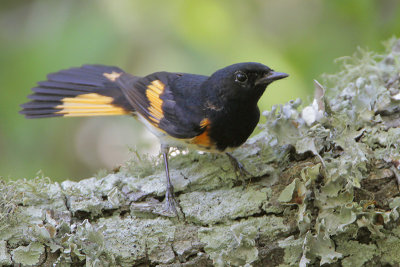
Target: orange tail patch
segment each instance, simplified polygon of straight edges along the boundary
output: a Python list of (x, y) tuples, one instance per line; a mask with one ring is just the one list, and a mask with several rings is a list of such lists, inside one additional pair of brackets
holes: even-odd
[(115, 115), (121, 115), (130, 114), (131, 112), (124, 109), (111, 103), (115, 100), (111, 97), (105, 96), (95, 93), (91, 93), (87, 94), (82, 94), (75, 97), (68, 98), (64, 98), (60, 101), (63, 103), (54, 107), (61, 110), (53, 113), (68, 117), (94, 116)]

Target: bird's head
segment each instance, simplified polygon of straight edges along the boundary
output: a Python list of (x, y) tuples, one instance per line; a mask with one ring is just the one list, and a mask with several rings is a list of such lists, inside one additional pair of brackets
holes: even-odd
[(267, 86), (274, 81), (288, 77), (288, 74), (274, 71), (263, 64), (251, 62), (241, 63), (231, 65), (217, 71), (211, 75), (207, 81), (207, 86), (212, 86), (214, 90), (221, 99), (234, 99), (246, 101), (253, 101), (257, 102), (264, 92)]

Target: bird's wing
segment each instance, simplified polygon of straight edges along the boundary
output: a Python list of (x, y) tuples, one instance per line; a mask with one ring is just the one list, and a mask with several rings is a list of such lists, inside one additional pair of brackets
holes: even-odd
[[(193, 79), (188, 79), (183, 76), (191, 74), (184, 74), (164, 72), (157, 72), (141, 78), (127, 74), (123, 74), (117, 81), (126, 97), (130, 103), (138, 113), (158, 129), (178, 139), (188, 139), (195, 138), (203, 133), (206, 129), (205, 119), (200, 108), (196, 106), (196, 94), (191, 94), (191, 89), (196, 90), (200, 81)], [(183, 81), (188, 80), (193, 80), (192, 84), (187, 82), (181, 83), (185, 88), (180, 87), (178, 79), (183, 77)], [(187, 88), (192, 86), (194, 88)]]

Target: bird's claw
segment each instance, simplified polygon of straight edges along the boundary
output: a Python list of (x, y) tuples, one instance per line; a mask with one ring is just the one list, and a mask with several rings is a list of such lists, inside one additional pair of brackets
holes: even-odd
[(182, 210), (179, 203), (175, 198), (173, 189), (172, 184), (170, 188), (169, 186), (166, 191), (165, 199), (164, 208), (162, 211), (162, 214), (169, 217), (178, 217), (178, 219), (181, 219), (182, 215), (184, 217)]
[(235, 172), (237, 176), (237, 178), (241, 178), (243, 184), (246, 184), (244, 177), (253, 177), (253, 175), (248, 171), (246, 169), (243, 164), (232, 155), (230, 153), (226, 153), (226, 154), (229, 158), (229, 159), (235, 170)]
[(174, 196), (173, 191), (167, 189), (165, 197), (165, 207), (163, 211), (163, 212), (171, 214), (178, 215), (177, 208), (175, 207), (179, 206), (179, 205), (176, 200)]

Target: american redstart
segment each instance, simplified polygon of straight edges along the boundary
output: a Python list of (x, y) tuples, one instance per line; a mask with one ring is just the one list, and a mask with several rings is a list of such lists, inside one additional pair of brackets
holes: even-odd
[(97, 116), (112, 115), (132, 115), (144, 123), (147, 128), (159, 138), (164, 161), (167, 182), (166, 195), (166, 211), (177, 213), (173, 187), (170, 181), (168, 165), (168, 153), (170, 147), (189, 147), (204, 151), (218, 153), (225, 152), (237, 168), (244, 170), (243, 166), (228, 152), (244, 143), (253, 131), (259, 121), (260, 113), (257, 103), (268, 85), (274, 81), (287, 77), (285, 73), (276, 72), (261, 63), (248, 62), (235, 64), (218, 70), (210, 76), (182, 73), (156, 72), (144, 77), (134, 76), (125, 72), (117, 67), (98, 65), (87, 65), (77, 68), (72, 68), (49, 74), (46, 81), (39, 82), (37, 87), (31, 88), (34, 93), (28, 96), (31, 101), (22, 105), (23, 110), (19, 112), (29, 118)]

